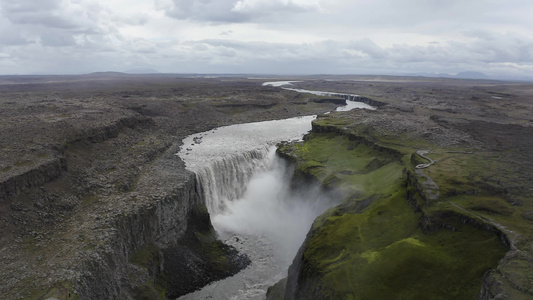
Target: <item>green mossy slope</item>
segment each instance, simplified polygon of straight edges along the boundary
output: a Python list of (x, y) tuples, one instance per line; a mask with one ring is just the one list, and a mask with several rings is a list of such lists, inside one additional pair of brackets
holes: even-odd
[[(464, 221), (448, 207), (443, 210), (430, 203), (415, 175), (412, 160), (413, 149), (404, 143), (389, 143), (393, 138), (389, 137), (387, 143), (380, 143), (364, 134), (365, 128), (358, 127), (346, 128), (349, 123), (341, 118), (328, 117), (315, 120), (313, 133), (309, 134), (302, 143), (280, 145), (278, 153), (296, 163), (296, 176), (320, 181), (324, 188), (338, 191), (345, 199), (342, 204), (329, 210), (316, 220), (301, 251), (296, 291), (287, 291), (285, 298), (304, 299), (474, 299), (479, 295), (484, 273), (495, 266), (508, 250), (494, 231), (485, 230), (478, 224)], [(500, 208), (499, 204), (488, 197), (481, 205)]]

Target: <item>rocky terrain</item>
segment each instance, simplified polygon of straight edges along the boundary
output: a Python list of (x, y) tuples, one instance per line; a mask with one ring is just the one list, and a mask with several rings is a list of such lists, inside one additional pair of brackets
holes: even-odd
[(82, 76), (2, 77), (0, 110), (0, 299), (45, 299), (51, 297), (66, 299), (157, 298), (166, 292), (167, 297), (177, 296), (202, 286), (214, 279), (230, 275), (247, 264), (246, 259), (216, 240), (204, 204), (196, 189), (195, 178), (174, 154), (178, 151), (181, 139), (187, 135), (223, 125), (320, 113), (335, 108), (333, 104), (316, 103), (306, 96), (269, 87), (244, 79), (203, 79), (160, 75), (142, 76), (108, 73)]
[[(216, 240), (200, 191), (196, 189), (195, 178), (175, 155), (184, 136), (224, 125), (322, 113), (338, 105), (313, 96), (260, 85), (265, 80), (231, 77), (205, 78), (170, 75), (127, 75), (115, 72), (80, 76), (0, 76), (0, 271), (0, 299), (150, 299), (179, 296), (211, 281), (234, 273), (247, 264), (247, 259)], [(345, 244), (321, 253), (323, 238), (336, 227), (322, 226), (322, 222), (344, 219), (373, 233), (385, 231), (366, 224), (361, 218), (374, 218), (390, 226), (398, 226), (384, 217), (397, 218), (397, 212), (408, 221), (410, 230), (384, 235), (381, 246), (401, 240), (395, 247), (415, 247), (418, 240), (429, 245), (435, 241), (426, 232), (444, 232), (446, 241), (453, 242), (454, 236), (443, 230), (458, 229), (466, 240), (477, 238), (494, 250), (479, 256), (485, 258), (468, 281), (469, 290), (481, 290), (481, 299), (523, 299), (531, 297), (533, 216), (531, 175), (533, 168), (533, 85), (524, 83), (420, 78), (330, 76), (290, 78), (303, 81), (296, 84), (298, 88), (356, 94), (383, 104), (378, 111), (352, 111), (323, 116), (313, 125), (317, 149), (336, 149), (346, 136), (361, 142), (362, 157), (354, 158), (353, 170), (346, 169), (342, 162), (350, 160), (340, 155), (332, 166), (326, 158), (305, 157), (315, 168), (300, 168), (303, 173), (313, 170), (334, 170), (310, 174), (327, 188), (341, 188), (348, 201), (317, 222), (291, 268), (287, 288), (278, 287), (278, 295), (307, 297), (306, 286), (322, 287), (310, 292), (325, 299), (338, 295), (349, 296), (352, 290), (344, 287), (333, 288), (319, 277), (307, 281), (320, 270), (336, 279), (348, 265), (330, 268)], [(374, 244), (370, 247), (364, 249), (346, 248), (355, 256), (377, 257), (384, 250)], [(415, 154), (419, 149), (430, 149), (428, 155), (437, 162), (427, 169), (415, 170), (414, 165), (428, 162)], [(373, 206), (380, 197), (395, 204), (384, 214)], [(354, 189), (350, 179), (369, 178), (364, 189)], [(320, 134), (332, 135), (327, 142), (336, 141), (335, 147), (322, 147)], [(307, 251), (317, 254), (318, 266), (302, 258)], [(349, 142), (345, 154), (352, 155), (359, 145)], [(287, 155), (297, 162), (300, 153), (288, 151)], [(461, 243), (452, 243), (456, 253), (464, 249)], [(371, 172), (380, 169), (390, 177)], [(339, 236), (340, 241), (352, 242), (350, 238)], [(306, 248), (316, 236), (314, 247)], [(320, 150), (315, 155), (331, 156)], [(438, 248), (443, 254), (450, 249)]]
[(321, 184), (324, 189), (335, 190), (343, 195), (344, 202), (316, 219), (289, 271), (289, 277), (269, 290), (270, 299), (533, 299), (533, 273), (532, 220), (533, 206), (531, 176), (533, 170), (532, 157), (532, 86), (528, 84), (493, 82), (428, 80), (405, 78), (377, 78), (365, 80), (354, 81), (314, 81), (297, 84), (306, 89), (333, 90), (360, 94), (388, 104), (375, 111), (355, 110), (320, 116), (313, 124), (313, 129), (303, 143), (281, 144), (278, 152), (296, 165), (296, 177)]

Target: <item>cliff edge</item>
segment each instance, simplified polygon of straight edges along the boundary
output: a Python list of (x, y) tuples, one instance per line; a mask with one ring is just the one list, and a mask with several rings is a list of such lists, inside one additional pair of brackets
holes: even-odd
[[(533, 297), (531, 288), (532, 261), (530, 220), (531, 198), (522, 185), (529, 166), (514, 167), (514, 176), (502, 179), (502, 170), (515, 162), (513, 155), (505, 156), (473, 132), (481, 126), (499, 126), (474, 120), (450, 119), (445, 123), (439, 114), (409, 111), (392, 105), (375, 111), (354, 110), (323, 115), (313, 122), (313, 131), (300, 143), (286, 143), (278, 145), (278, 154), (295, 164), (295, 180), (319, 183), (324, 189), (336, 191), (344, 199), (342, 204), (332, 208), (316, 219), (289, 270), (288, 278), (271, 289), (269, 299), (441, 299), (528, 299)], [(505, 135), (516, 135), (516, 131), (531, 131), (531, 127), (503, 126), (508, 130)], [(517, 142), (502, 148), (521, 144)]]
[(21, 83), (0, 85), (0, 233), (0, 299), (156, 299), (173, 298), (198, 289), (210, 282), (233, 274), (248, 264), (248, 259), (232, 248), (218, 241), (193, 173), (189, 172), (177, 156), (182, 138), (190, 134), (230, 124), (289, 117), (326, 111), (332, 108), (332, 104), (308, 103), (298, 95), (244, 80), (194, 79), (163, 75), (143, 76), (126, 75), (115, 78), (88, 78), (72, 76), (72, 80), (31, 82), (32, 78), (22, 78)]

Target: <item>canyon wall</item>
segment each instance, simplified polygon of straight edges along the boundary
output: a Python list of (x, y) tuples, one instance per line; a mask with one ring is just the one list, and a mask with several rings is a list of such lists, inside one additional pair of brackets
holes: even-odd
[[(295, 164), (295, 182), (316, 182), (326, 189), (344, 191), (344, 202), (316, 219), (289, 270), (287, 279), (271, 288), (269, 299), (383, 299), (400, 295), (409, 299), (424, 297), (429, 298), (445, 295), (459, 299), (492, 299), (497, 295), (514, 295), (521, 292), (506, 285), (498, 274), (510, 263), (506, 256), (516, 256), (515, 248), (506, 233), (496, 226), (477, 217), (441, 206), (432, 205), (435, 201), (420, 177), (412, 169), (412, 154), (404, 148), (384, 143), (345, 119), (328, 116), (317, 119), (313, 124), (313, 131), (304, 138), (304, 143), (280, 144), (278, 154)], [(435, 277), (443, 272), (454, 274), (455, 279)], [(466, 264), (472, 273), (467, 275), (462, 269)], [(484, 249), (479, 249), (477, 243), (487, 244)], [(340, 158), (343, 162), (342, 166), (338, 164)]]

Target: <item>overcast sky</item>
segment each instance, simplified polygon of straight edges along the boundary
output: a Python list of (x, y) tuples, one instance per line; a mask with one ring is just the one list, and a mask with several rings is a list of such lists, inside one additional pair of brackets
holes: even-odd
[(533, 1), (525, 0), (277, 0), (0, 0), (0, 74), (76, 74), (100, 71), (186, 73), (365, 74), (395, 74), (428, 72), (454, 74), (463, 71), (479, 71), (491, 76), (529, 76), (533, 74)]

